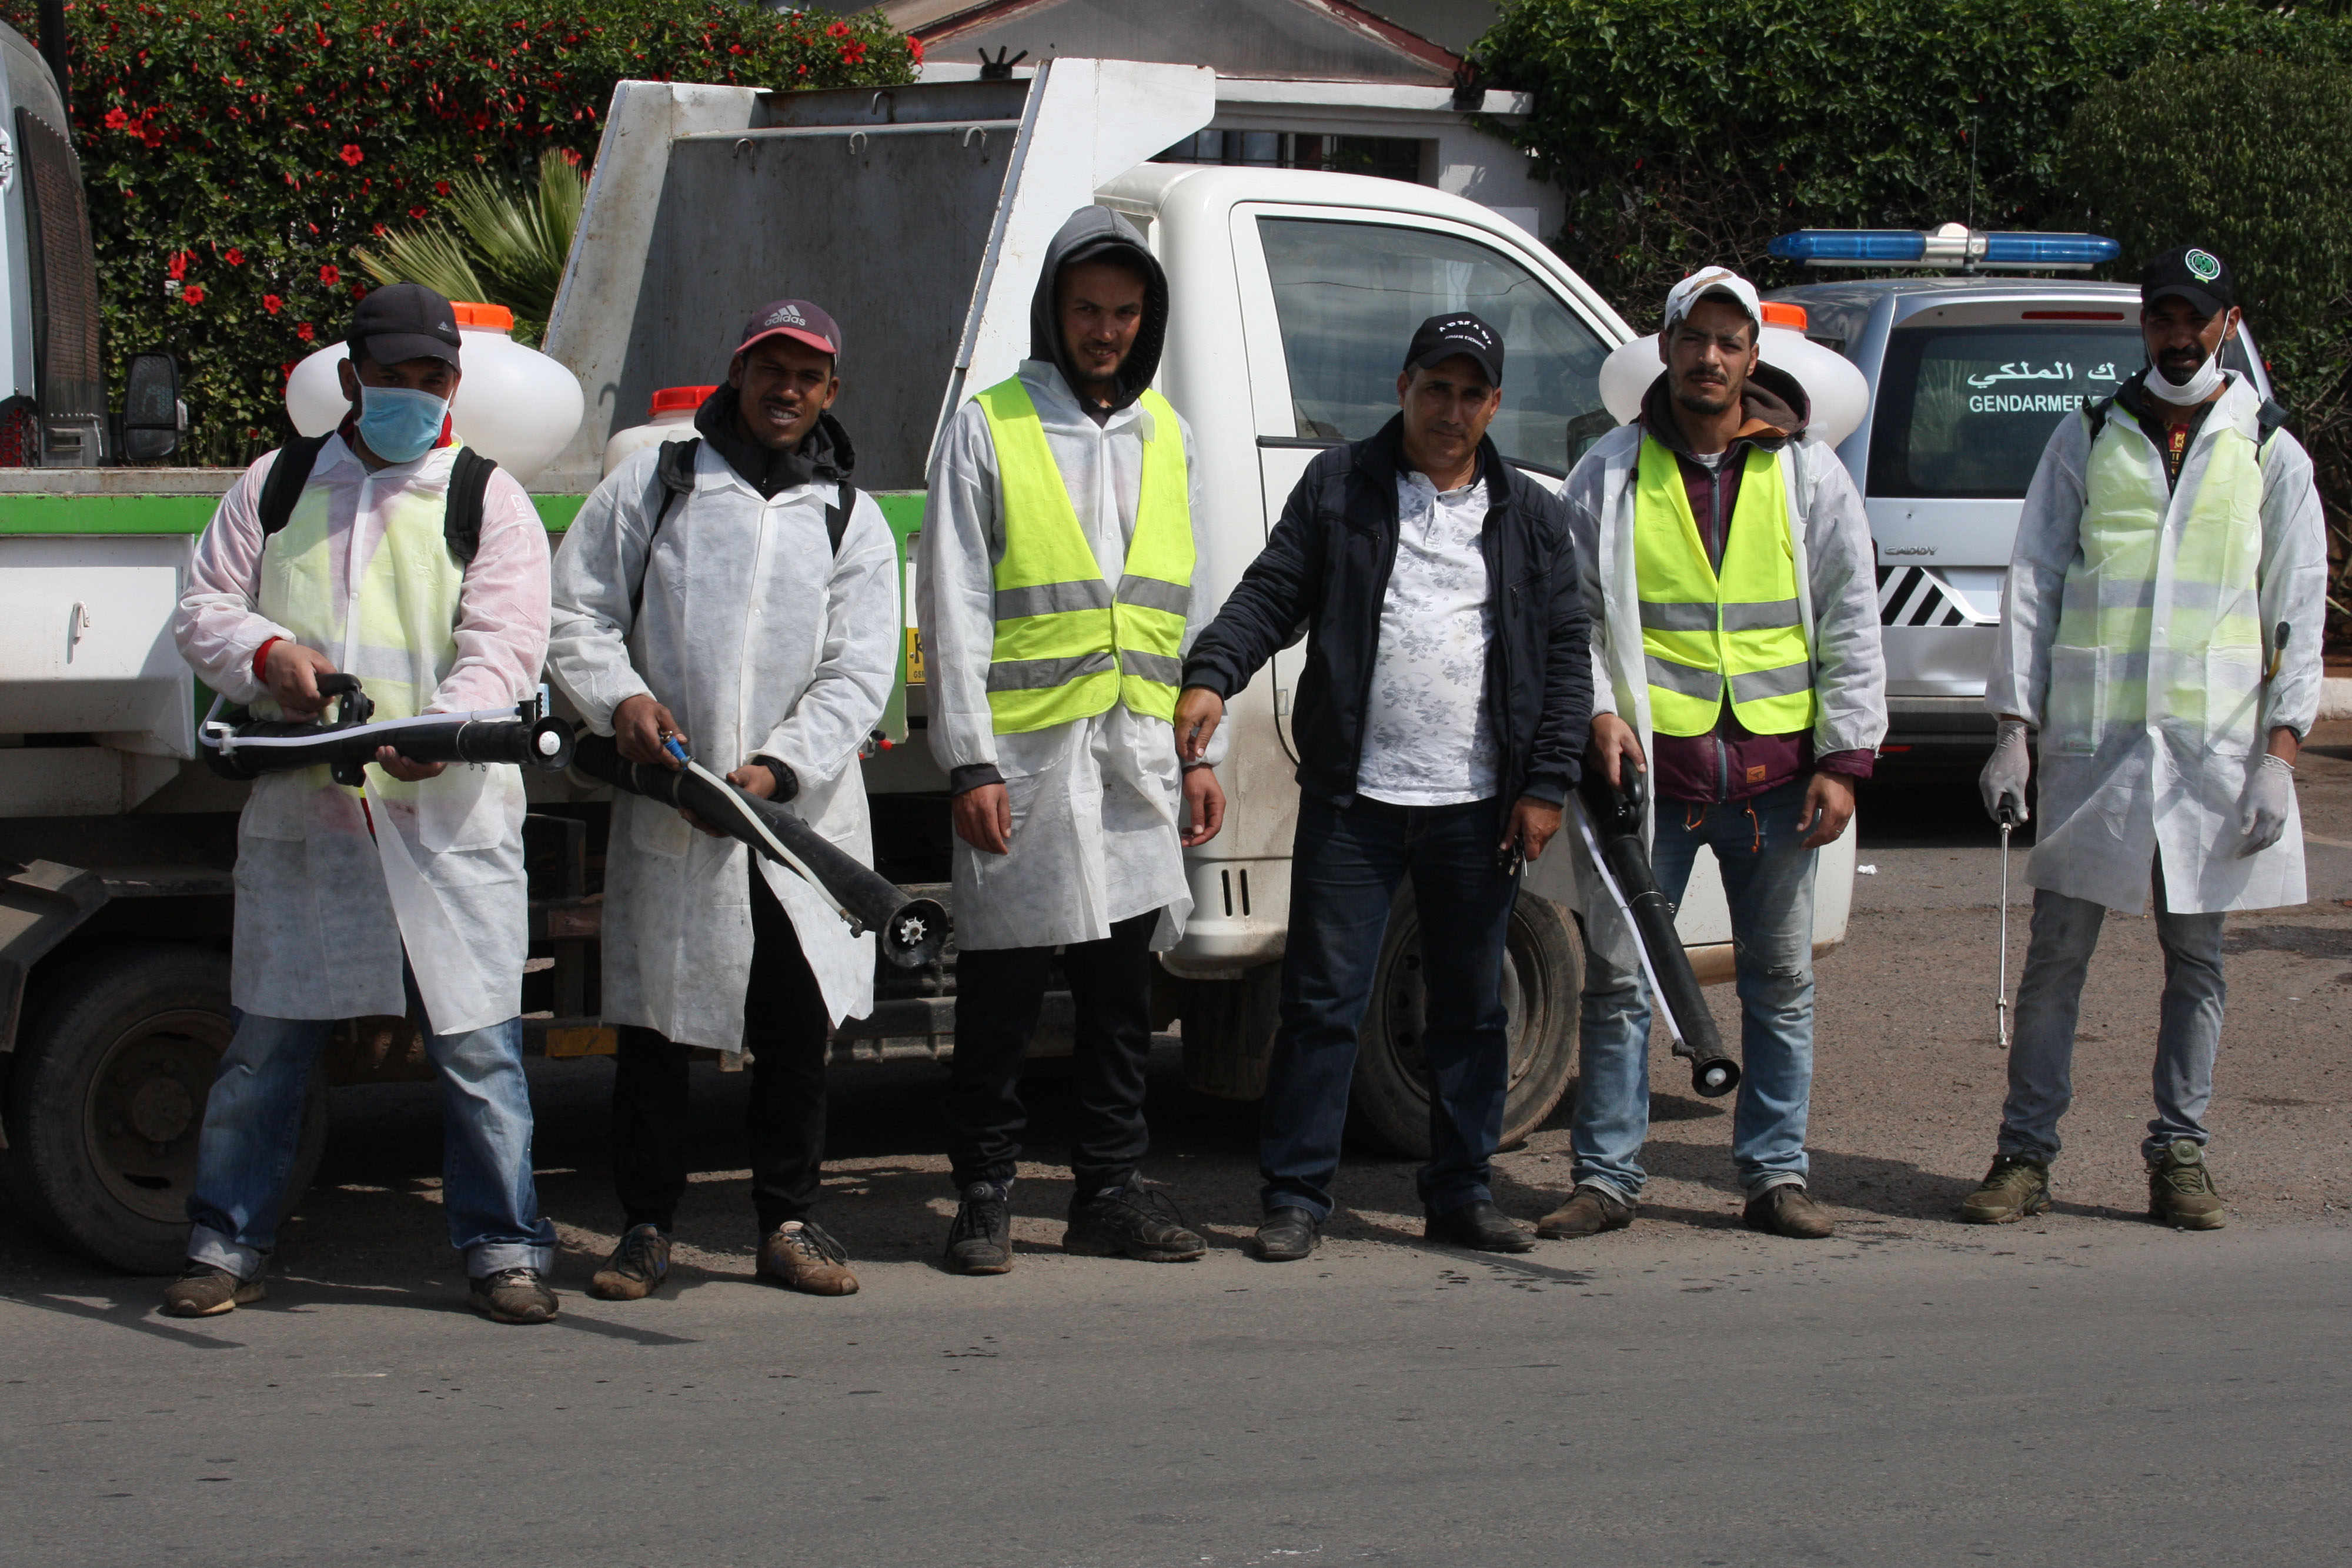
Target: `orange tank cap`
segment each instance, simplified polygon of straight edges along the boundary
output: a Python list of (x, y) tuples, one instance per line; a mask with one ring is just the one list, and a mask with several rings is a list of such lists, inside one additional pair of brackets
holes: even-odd
[(452, 301), (452, 308), (457, 324), (460, 327), (511, 332), (514, 324), (514, 315), (507, 307), (486, 303)]
[(1789, 328), (1801, 332), (1808, 327), (1808, 313), (1803, 306), (1793, 302), (1768, 300), (1761, 302), (1762, 321), (1765, 325)]
[(651, 414), (657, 417), (663, 413), (696, 410), (716, 391), (716, 386), (685, 386), (661, 389), (653, 392), (650, 404)]

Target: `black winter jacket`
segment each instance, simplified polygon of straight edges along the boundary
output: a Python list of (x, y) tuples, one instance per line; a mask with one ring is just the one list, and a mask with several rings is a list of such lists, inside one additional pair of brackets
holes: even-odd
[[(1267, 543), (1188, 655), (1182, 683), (1230, 697), (1304, 627), (1309, 644), (1291, 716), (1302, 788), (1343, 803), (1355, 798), (1382, 607), (1398, 546), (1397, 483), (1402, 458), (1401, 415), (1371, 438), (1320, 454), (1295, 487)], [(1482, 538), (1496, 630), (1488, 650), (1485, 698), (1498, 749), (1500, 798), (1505, 811), (1521, 795), (1560, 803), (1578, 779), (1592, 708), (1589, 627), (1565, 504), (1507, 465), (1490, 439), (1480, 446), (1480, 472), (1488, 486), (1489, 506)]]

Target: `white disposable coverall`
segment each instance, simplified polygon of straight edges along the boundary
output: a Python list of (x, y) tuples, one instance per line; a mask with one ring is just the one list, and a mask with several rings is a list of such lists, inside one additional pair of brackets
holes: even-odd
[[(797, 485), (764, 500), (706, 441), (697, 452), (694, 488), (653, 528), (665, 493), (656, 476), (657, 447), (635, 455), (596, 487), (568, 532), (555, 559), (550, 674), (597, 734), (612, 734), (615, 709), (631, 695), (652, 695), (675, 715), (698, 761), (721, 776), (762, 755), (784, 762), (799, 779), (788, 809), (844, 851), (871, 864), (872, 833), (857, 753), (881, 715), (896, 674), (900, 632), (896, 544), (878, 506), (862, 494), (850, 513), (837, 556), (827, 540), (824, 512), (839, 493), (833, 483)], [(673, 808), (615, 790), (603, 922), (603, 1015), (608, 1022), (649, 1027), (671, 1040), (739, 1054), (753, 944), (746, 845), (694, 830)], [(759, 856), (755, 862), (788, 915), (835, 1023), (872, 1011), (874, 937), (851, 936), (841, 917), (792, 871)]]
[[(528, 944), (528, 895), (520, 841), (525, 794), (518, 768), (455, 765), (416, 787), (415, 806), (370, 800), (375, 826), (397, 829), (397, 845), (378, 845), (358, 797), (324, 782), (324, 768), (265, 775), (254, 782), (239, 823), (231, 998), (240, 1010), (279, 1019), (331, 1019), (404, 1013), (404, 947), (436, 1033), (457, 1034), (517, 1017)], [(500, 469), (488, 482), (478, 553), (463, 575), (455, 657), (424, 711), (459, 712), (507, 708), (535, 690), (546, 647), (548, 554), (544, 527), (522, 487)], [(289, 632), (256, 611), (263, 546), (257, 504), (277, 453), (264, 455), (232, 486), (198, 543), (173, 627), (178, 645), (200, 679), (231, 702), (247, 705), (268, 695), (251, 664), (262, 643)], [(446, 491), (457, 445), (370, 473), (338, 435), (319, 452), (306, 490), (325, 489), (337, 621), (347, 623), (350, 595), (383, 538), (385, 508), (401, 497)], [(386, 876), (396, 849), (417, 869), (420, 892), (396, 915)], [(342, 667), (343, 649), (318, 648)]]
[[(1814, 754), (1875, 749), (1885, 731), (1885, 673), (1871, 538), (1862, 499), (1832, 449), (1819, 440), (1796, 439), (1780, 449), (1801, 616), (1811, 658), (1817, 712), (1811, 737)], [(1643, 427), (1637, 421), (1601, 436), (1579, 463), (1564, 487), (1592, 624), (1593, 712), (1621, 716), (1635, 731), (1647, 757), (1654, 742), (1633, 542), (1636, 469)], [(1584, 914), (1588, 939), (1630, 967), (1635, 961), (1631, 933), (1596, 874), (1573, 824), (1561, 833), (1568, 853), (1549, 853), (1528, 867), (1524, 885)]]
[[(2293, 629), (2279, 674), (2264, 685), (2259, 713), (2242, 710), (2228, 729), (2192, 746), (2167, 727), (2158, 699), (2168, 685), (2163, 634), (2176, 587), (2168, 566), (2219, 434), (2233, 428), (2253, 437), (2262, 400), (2234, 371), (2187, 454), (2164, 520), (2168, 536), (2156, 588), (2147, 721), (2104, 730), (2088, 755), (2067, 755), (2046, 742), (2041, 748), (2036, 845), (2026, 868), (2031, 884), (2136, 915), (2144, 909), (2159, 849), (2169, 910), (2179, 915), (2301, 904), (2306, 897), (2299, 811), (2272, 849), (2240, 859), (2239, 804), (2273, 727), (2305, 733), (2316, 717), (2321, 685), (2326, 564), (2324, 524), (2309, 457), (2291, 434), (2276, 432), (2260, 453), (2262, 550), (2257, 574), (2264, 652), (2279, 622)], [(2091, 438), (2084, 416), (2064, 417), (2053, 433), (2027, 495), (2003, 594), (2002, 617), (1985, 701), (1989, 710), (2042, 724), (2066, 575), (2077, 553)], [(2107, 422), (2142, 447), (2158, 494), (2163, 493), (2163, 459), (2127, 410), (2113, 408)]]
[[(934, 462), (919, 560), (918, 612), (925, 653), (930, 747), (943, 769), (991, 763), (1002, 772), (1013, 821), (1011, 853), (998, 856), (956, 841), (953, 866), (957, 945), (965, 950), (1057, 946), (1107, 939), (1112, 924), (1164, 908), (1153, 948), (1173, 946), (1192, 909), (1180, 841), (1181, 772), (1171, 724), (1117, 705), (1094, 717), (1024, 734), (995, 735), (986, 688), (994, 635), (993, 567), (1003, 552), (1003, 500), (992, 439), (979, 404), (968, 401), (952, 419)], [(1108, 582), (1119, 581), (1135, 525), (1148, 411), (1132, 402), (1096, 426), (1052, 363), (1030, 359), (1019, 368), (1080, 525)], [(1184, 644), (1188, 650), (1207, 618), (1208, 546), (1198, 450), (1180, 416), (1188, 464), (1189, 500), (1196, 555)], [(1221, 758), (1225, 735), (1220, 729), (1210, 756)]]

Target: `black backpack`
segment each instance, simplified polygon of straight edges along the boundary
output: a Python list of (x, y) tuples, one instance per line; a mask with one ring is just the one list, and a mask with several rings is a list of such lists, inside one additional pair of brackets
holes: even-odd
[[(445, 519), (445, 541), (455, 559), (468, 565), (478, 553), (486, 489), (496, 462), (467, 447), (460, 447), (451, 471)], [(318, 457), (330, 435), (298, 437), (283, 446), (266, 480), (257, 507), (264, 539), (285, 528)]]
[[(691, 493), (694, 487), (694, 468), (701, 439), (698, 437), (661, 444), (656, 465), (656, 482), (664, 493), (653, 524), (647, 534), (646, 560), (649, 569), (654, 543), (670, 510), (679, 498)], [(832, 553), (836, 557), (845, 533), (850, 510), (856, 507), (860, 492), (845, 483), (838, 485), (836, 501), (825, 508), (824, 520)], [(631, 595), (632, 622), (641, 607), (644, 589), (641, 576)]]

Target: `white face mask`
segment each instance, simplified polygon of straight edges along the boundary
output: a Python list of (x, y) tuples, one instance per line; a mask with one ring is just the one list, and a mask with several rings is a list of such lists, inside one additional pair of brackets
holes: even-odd
[(2176, 384), (2157, 365), (2149, 365), (2146, 386), (2151, 394), (2168, 403), (2185, 407), (2200, 404), (2213, 395), (2224, 383), (2225, 376), (2220, 362), (2221, 355), (2217, 352), (2207, 356), (2187, 383)]

